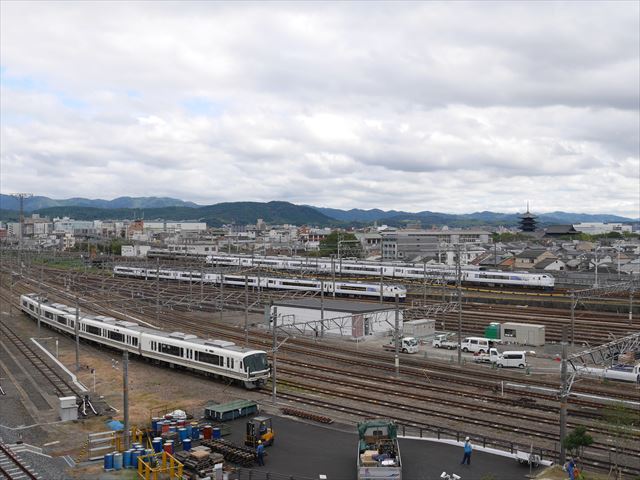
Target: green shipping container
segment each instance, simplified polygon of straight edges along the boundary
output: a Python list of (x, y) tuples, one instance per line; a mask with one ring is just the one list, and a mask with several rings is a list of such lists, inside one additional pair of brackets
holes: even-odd
[(493, 322), (488, 325), (485, 329), (485, 330), (484, 334), (485, 338), (499, 340), (500, 338), (500, 324), (498, 323)]

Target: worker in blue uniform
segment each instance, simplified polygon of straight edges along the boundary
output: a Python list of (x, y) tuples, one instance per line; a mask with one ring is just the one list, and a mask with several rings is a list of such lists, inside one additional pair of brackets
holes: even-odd
[(262, 441), (258, 441), (257, 450), (256, 448), (257, 460), (258, 466), (263, 466), (265, 465), (264, 460), (264, 446), (262, 443)]
[(465, 462), (469, 465), (470, 465), (471, 455), (473, 448), (469, 437), (466, 437), (464, 445), (464, 455), (461, 464), (465, 464)]

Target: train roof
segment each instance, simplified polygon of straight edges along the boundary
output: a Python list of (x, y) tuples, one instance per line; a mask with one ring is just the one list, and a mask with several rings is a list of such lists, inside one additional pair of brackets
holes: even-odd
[[(101, 315), (85, 315), (81, 316), (82, 321), (90, 321), (102, 323), (106, 326), (111, 326), (125, 328), (132, 331), (149, 334), (155, 336), (194, 344), (222, 349), (242, 353), (262, 352), (262, 351), (250, 348), (246, 348), (239, 346), (232, 342), (219, 339), (204, 339), (192, 334), (188, 334), (181, 332), (169, 332), (149, 327), (143, 326), (135, 322), (123, 320), (119, 320), (113, 317)], [(70, 309), (75, 315), (75, 309), (59, 303), (46, 304), (46, 306), (69, 313)], [(39, 297), (37, 294), (26, 294), (25, 296), (37, 301)]]

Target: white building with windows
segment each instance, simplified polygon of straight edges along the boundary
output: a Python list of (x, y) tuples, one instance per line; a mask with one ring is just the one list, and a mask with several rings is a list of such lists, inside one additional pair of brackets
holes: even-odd
[(625, 225), (621, 223), (607, 223), (591, 222), (587, 222), (573, 225), (574, 228), (580, 232), (591, 235), (597, 235), (610, 233), (614, 232), (621, 233), (621, 234), (625, 232), (632, 233), (632, 225)]

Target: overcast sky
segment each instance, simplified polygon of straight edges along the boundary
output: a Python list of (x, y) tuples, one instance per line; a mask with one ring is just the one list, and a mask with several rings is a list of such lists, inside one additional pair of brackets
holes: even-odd
[(368, 3), (237, 3), (103, 2), (37, 3), (1, 1), (1, 192), (23, 191), (58, 198), (78, 196), (109, 199), (121, 196), (169, 196), (204, 204), (226, 201), (284, 201), (339, 208), (374, 208), (465, 213), (483, 210), (506, 212), (524, 211), (527, 200), (536, 214), (555, 210), (640, 216), (640, 2)]

